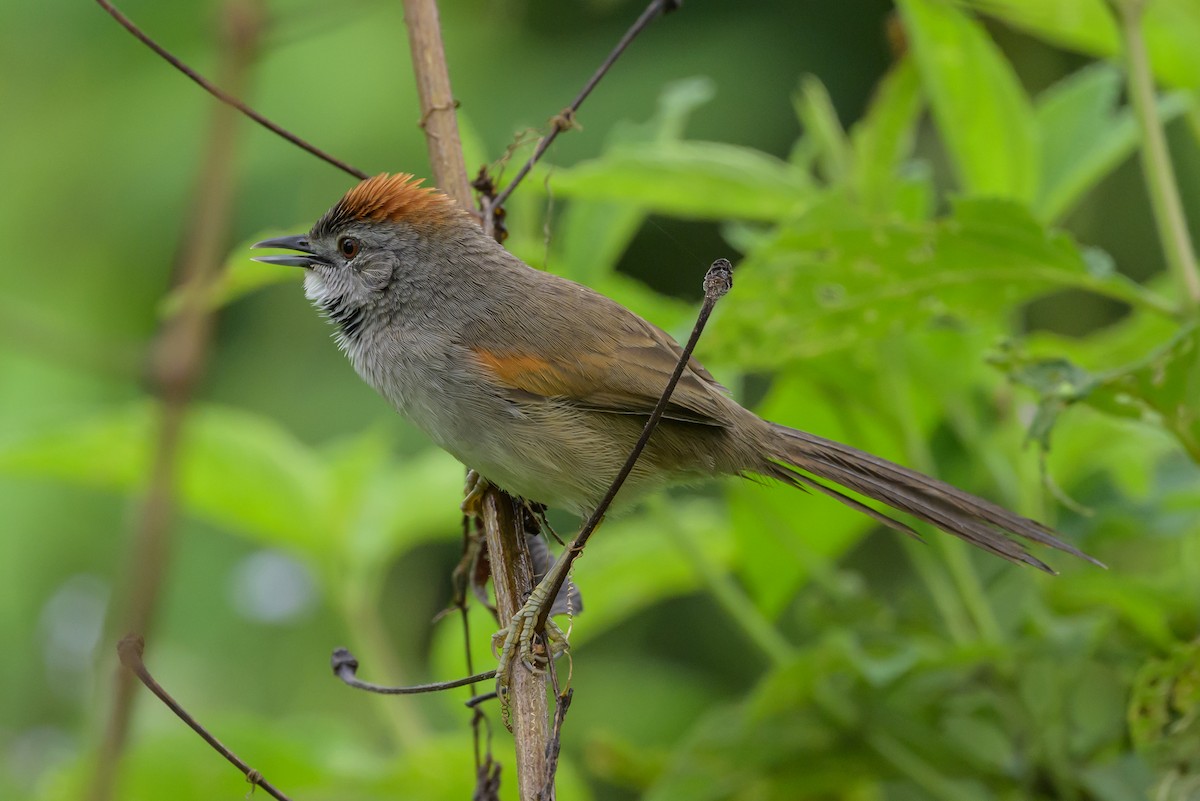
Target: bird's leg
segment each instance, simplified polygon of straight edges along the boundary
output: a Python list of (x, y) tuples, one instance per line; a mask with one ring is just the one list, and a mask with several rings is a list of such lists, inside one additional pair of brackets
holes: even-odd
[[(565, 632), (549, 618), (549, 611), (574, 559), (574, 551), (568, 547), (536, 586), (523, 606), (513, 617), (507, 626), (492, 637), (493, 651), (499, 650), (497, 672), (497, 693), (501, 700), (504, 719), (508, 721), (508, 689), (512, 671), (519, 665), (539, 673), (549, 661), (568, 651), (569, 644)], [(545, 652), (537, 653), (534, 640), (540, 629), (544, 632), (546, 645)]]
[(468, 469), (464, 486), (464, 498), (460, 505), (461, 512), (470, 517), (480, 517), (480, 500), (490, 485), (486, 478), (473, 469)]

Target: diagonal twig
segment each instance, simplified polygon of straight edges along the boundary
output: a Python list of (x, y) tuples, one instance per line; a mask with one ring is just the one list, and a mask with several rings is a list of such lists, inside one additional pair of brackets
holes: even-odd
[(178, 717), (191, 728), (215, 750), (244, 774), (248, 782), (262, 789), (272, 797), (281, 801), (291, 801), (288, 797), (269, 782), (256, 770), (252, 768), (224, 745), (177, 702), (154, 678), (145, 665), (143, 658), (144, 648), (144, 640), (139, 636), (130, 634), (124, 637), (118, 645), (118, 651), (122, 665), (134, 673), (141, 682), (155, 695)]
[(130, 33), (176, 69), (218, 100), (236, 109), (245, 116), (282, 138), (331, 165), (359, 179), (366, 179), (368, 174), (340, 160), (265, 117), (203, 77), (147, 34), (107, 0), (97, 0), (98, 4), (115, 20)]
[(492, 207), (502, 206), (553, 142), (559, 133), (573, 126), (575, 114), (593, 90), (633, 40), (657, 17), (678, 9), (682, 4), (682, 0), (652, 0), (647, 7), (621, 38), (605, 60), (591, 77), (568, 107), (553, 118), (550, 131), (539, 142), (533, 154), (508, 184), (492, 201)]
[[(732, 287), (732, 264), (722, 257), (713, 262), (704, 278), (704, 301), (693, 329), (664, 390), (648, 419), (634, 447), (604, 496), (576, 536), (564, 551), (543, 581), (546, 598), (554, 598), (561, 588), (574, 561), (582, 551), (631, 472), (663, 415), (674, 389), (682, 375), (715, 305)], [(535, 631), (543, 630), (550, 611), (550, 604), (544, 604), (535, 625)]]

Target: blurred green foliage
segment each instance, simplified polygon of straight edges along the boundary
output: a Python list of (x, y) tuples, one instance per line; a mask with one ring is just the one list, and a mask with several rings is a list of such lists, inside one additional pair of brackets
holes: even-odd
[[(681, 336), (690, 328), (702, 270), (715, 256), (740, 254), (737, 282), (700, 344), (700, 358), (762, 415), (895, 458), (1051, 523), (1111, 569), (1055, 559), (1056, 579), (1011, 567), (932, 531), (929, 546), (902, 540), (835, 504), (747, 481), (671, 493), (607, 523), (575, 571), (588, 607), (572, 624), (574, 703), (566, 723), (560, 798), (601, 799), (1190, 799), (1200, 797), (1200, 330), (1162, 259), (1135, 158), (1141, 131), (1123, 94), (1117, 30), (1102, 0), (796, 4), (790, 0), (733, 7), (694, 0), (639, 40), (509, 207), (510, 247), (529, 262), (590, 284)], [(370, 678), (399, 683), (456, 676), (467, 670), (457, 618), (428, 622), (446, 603), (458, 549), (461, 466), (423, 441), (354, 378), (298, 292), (297, 272), (250, 264), (244, 242), (309, 225), (348, 181), (260, 132), (246, 132), (227, 272), (209, 301), (220, 316), (208, 379), (189, 416), (178, 485), (181, 512), (165, 599), (147, 653), (159, 678), (233, 749), (296, 799), (467, 798), (474, 783), (471, 738), (462, 693), (402, 700), (364, 697), (335, 683), (324, 665), (333, 645), (350, 645)], [(127, 532), (147, 480), (157, 415), (138, 378), (147, 343), (188, 290), (167, 293), (209, 105), (86, 3), (54, 12), (10, 4), (0, 8), (4, 265), (0, 318), (0, 561), (12, 571), (0, 585), (0, 798), (80, 798), (108, 710), (116, 632), (100, 623), (125, 594)], [(351, 162), (426, 173), (397, 3), (336, 8), (280, 2), (256, 79), (257, 105)], [(470, 166), (501, 156), (516, 131), (539, 125), (570, 96), (635, 12), (638, 3), (475, 2), (444, 4), (444, 22)], [(244, 792), (237, 775), (156, 704), (141, 699), (118, 798), (229, 798)], [(1188, 0), (1153, 0), (1144, 26), (1187, 207), (1200, 209), (1198, 5)], [(130, 2), (134, 17), (201, 67), (212, 65), (210, 8)], [(476, 606), (470, 628), (477, 670), (487, 659), (493, 621)], [(506, 734), (491, 745), (505, 765), (504, 798), (516, 798)], [(887, 19), (905, 41), (888, 54)]]

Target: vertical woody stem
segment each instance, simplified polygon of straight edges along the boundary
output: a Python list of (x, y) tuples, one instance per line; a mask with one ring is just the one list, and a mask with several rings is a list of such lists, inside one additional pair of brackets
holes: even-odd
[[(403, 0), (421, 109), (421, 126), (425, 130), (435, 184), (467, 210), (472, 210), (471, 195), (457, 127), (456, 115), (440, 30), (436, 0)], [(512, 620), (533, 588), (532, 564), (523, 535), (523, 523), (513, 498), (494, 487), (487, 490), (479, 506), (501, 623)], [(547, 707), (545, 677), (518, 668), (509, 687), (520, 799), (536, 799), (546, 773)]]

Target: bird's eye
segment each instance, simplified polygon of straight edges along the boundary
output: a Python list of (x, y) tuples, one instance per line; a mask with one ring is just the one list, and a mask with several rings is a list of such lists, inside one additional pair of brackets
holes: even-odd
[(342, 237), (338, 242), (338, 247), (341, 255), (348, 260), (353, 258), (359, 252), (359, 241), (351, 237)]

